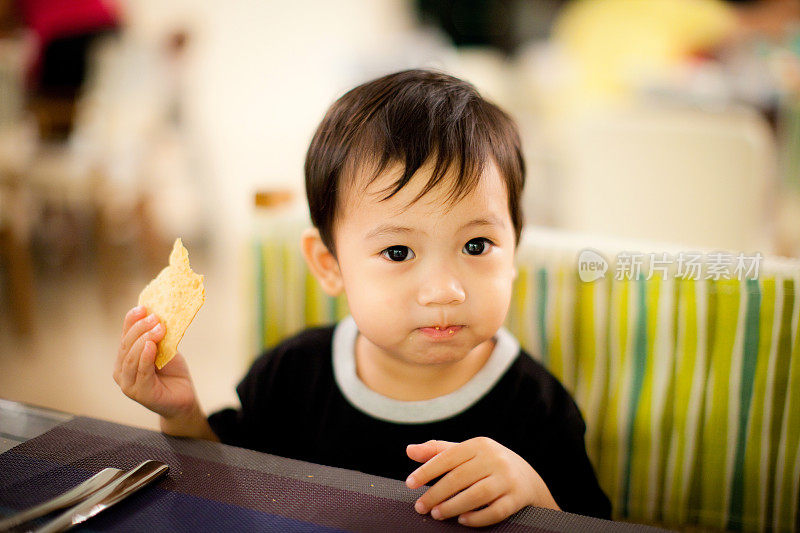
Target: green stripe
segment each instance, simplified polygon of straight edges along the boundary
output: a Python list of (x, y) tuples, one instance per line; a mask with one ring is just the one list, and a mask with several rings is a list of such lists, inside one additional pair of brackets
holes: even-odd
[(762, 530), (765, 519), (762, 495), (762, 490), (766, 490), (765, 484), (761, 481), (764, 471), (761, 462), (764, 452), (762, 448), (762, 436), (764, 431), (768, 373), (771, 356), (776, 307), (779, 303), (776, 299), (776, 280), (772, 278), (761, 280), (761, 306), (759, 330), (765, 334), (760, 336), (753, 388), (753, 397), (751, 403), (748, 430), (747, 446), (745, 450), (743, 511), (741, 520), (747, 530)]
[(646, 286), (640, 275), (636, 282), (635, 287), (637, 291), (638, 309), (636, 323), (632, 365), (633, 363), (632, 388), (629, 398), (627, 418), (628, 422), (627, 439), (626, 445), (629, 452), (626, 459), (624, 468), (622, 496), (623, 512), (624, 516), (630, 516), (629, 506), (632, 462), (635, 424), (635, 415), (638, 408), (644, 375), (647, 364), (647, 320), (648, 310), (646, 306)]
[(651, 477), (650, 467), (654, 443), (653, 420), (657, 418), (660, 420), (662, 413), (655, 413), (654, 395), (656, 394), (654, 380), (660, 377), (655, 375), (655, 357), (662, 354), (656, 354), (655, 343), (658, 324), (661, 286), (662, 280), (657, 276), (649, 280), (640, 282), (646, 294), (645, 304), (646, 316), (646, 345), (643, 361), (636, 361), (637, 368), (644, 365), (638, 404), (631, 426), (632, 432), (631, 459), (631, 492), (630, 499), (631, 519), (638, 520), (652, 521), (653, 517), (648, 511), (648, 506), (657, 500), (657, 494), (651, 493), (649, 481)]
[(544, 268), (538, 269), (538, 289), (537, 312), (539, 329), (540, 343), (540, 356), (542, 361), (545, 366), (549, 366), (549, 356), (547, 332), (547, 316), (548, 280), (548, 271)]
[(754, 387), (759, 344), (759, 335), (761, 296), (758, 281), (751, 279), (746, 281), (746, 289), (748, 294), (741, 379), (739, 419), (736, 454), (734, 468), (729, 518), (727, 528), (740, 530), (743, 526), (744, 469), (748, 430), (748, 420)]

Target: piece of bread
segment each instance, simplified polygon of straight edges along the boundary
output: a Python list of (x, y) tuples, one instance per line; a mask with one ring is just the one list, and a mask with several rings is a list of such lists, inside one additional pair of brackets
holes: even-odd
[(178, 237), (175, 242), (169, 258), (169, 265), (160, 272), (157, 277), (148, 284), (140, 294), (138, 304), (145, 307), (148, 313), (155, 313), (162, 321), (166, 331), (164, 337), (157, 345), (156, 367), (160, 369), (170, 361), (177, 353), (177, 346), (189, 325), (205, 300), (205, 294), (202, 275), (198, 275), (191, 270), (187, 251)]

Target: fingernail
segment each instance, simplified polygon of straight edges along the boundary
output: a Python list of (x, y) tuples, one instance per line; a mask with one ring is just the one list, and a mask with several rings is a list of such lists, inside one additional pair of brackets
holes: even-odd
[(141, 313), (144, 309), (144, 307), (142, 306), (135, 306), (133, 310), (134, 313), (137, 314)]
[(161, 333), (163, 329), (163, 325), (160, 323), (153, 327), (151, 331), (155, 334), (159, 334)]
[(146, 320), (151, 323), (155, 323), (157, 320), (157, 318), (155, 314), (151, 314), (146, 317)]
[(437, 508), (432, 509), (431, 514), (432, 518), (437, 519), (435, 520), (440, 520), (442, 516), (440, 511), (437, 506)]
[(406, 480), (406, 485), (410, 488), (414, 488), (416, 481), (415, 476), (414, 478), (413, 473), (411, 476), (410, 474)]
[(426, 511), (424, 503), (420, 500), (417, 500), (414, 507), (417, 512), (423, 515)]
[(458, 522), (463, 525), (466, 525), (467, 521), (465, 517), (461, 516), (458, 517)]

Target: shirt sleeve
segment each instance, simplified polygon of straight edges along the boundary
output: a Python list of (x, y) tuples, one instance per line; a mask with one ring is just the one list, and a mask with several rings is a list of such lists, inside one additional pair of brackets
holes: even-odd
[(270, 384), (274, 383), (278, 371), (280, 356), (280, 349), (276, 348), (261, 355), (254, 363), (248, 372), (238, 385), (236, 390), (240, 401), (240, 408), (226, 408), (212, 414), (208, 418), (209, 425), (222, 443), (258, 450), (259, 444), (263, 437), (264, 424), (260, 419), (259, 413), (264, 413), (270, 402), (270, 395), (273, 389)]

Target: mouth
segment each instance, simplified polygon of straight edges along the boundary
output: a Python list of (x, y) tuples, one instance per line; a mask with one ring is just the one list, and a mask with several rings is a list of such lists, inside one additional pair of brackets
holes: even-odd
[(432, 339), (445, 339), (454, 337), (464, 327), (460, 325), (448, 325), (442, 326), (437, 325), (433, 326), (419, 328), (422, 334)]

